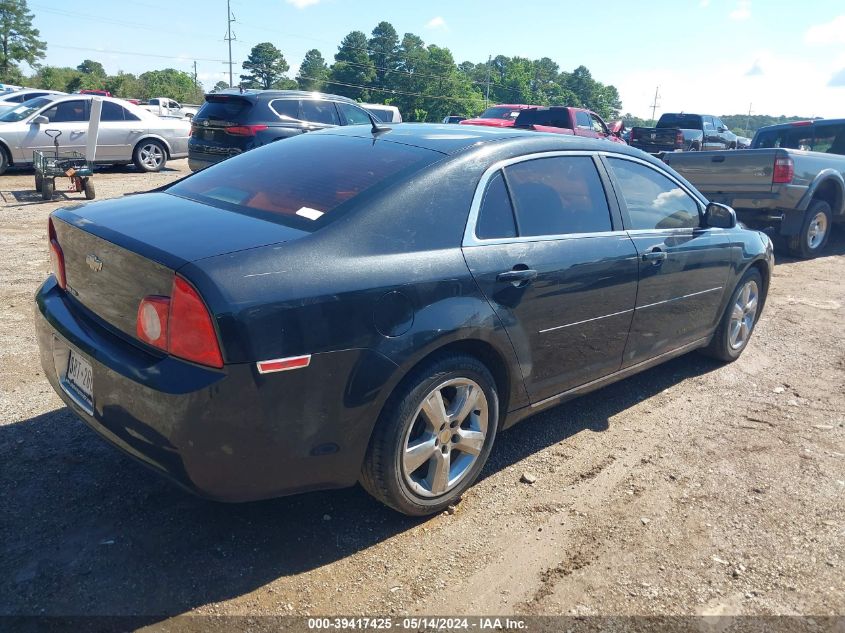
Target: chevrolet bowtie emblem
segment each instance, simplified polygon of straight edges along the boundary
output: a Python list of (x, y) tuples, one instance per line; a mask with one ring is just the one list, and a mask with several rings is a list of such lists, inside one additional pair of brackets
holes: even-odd
[(97, 256), (93, 254), (86, 255), (86, 263), (91, 270), (95, 272), (101, 271), (103, 267), (103, 262)]

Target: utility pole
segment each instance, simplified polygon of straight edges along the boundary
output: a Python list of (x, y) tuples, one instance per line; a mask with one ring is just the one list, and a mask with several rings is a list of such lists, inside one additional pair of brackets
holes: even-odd
[(491, 78), (491, 64), (492, 56), (488, 54), (487, 71), (486, 87), (485, 102), (485, 110), (488, 108), (489, 102), (490, 80)]
[(747, 119), (745, 131), (746, 131), (746, 136), (750, 137), (750, 118), (752, 114), (752, 107), (753, 103), (750, 103), (749, 106), (748, 117)]
[(233, 72), (232, 49), (232, 41), (237, 37), (232, 33), (231, 26), (234, 21), (235, 23), (235, 18), (231, 11), (230, 4), (230, 0), (227, 0), (227, 34), (224, 39), (228, 41), (228, 50), (229, 82), (229, 88), (233, 87)]
[(651, 105), (652, 109), (652, 120), (656, 120), (656, 109), (659, 105), (658, 101), (659, 93), (659, 86), (657, 86), (655, 92), (653, 104)]
[(194, 60), (193, 65), (193, 79), (195, 90), (196, 91), (198, 91), (198, 79), (197, 64), (196, 60)]

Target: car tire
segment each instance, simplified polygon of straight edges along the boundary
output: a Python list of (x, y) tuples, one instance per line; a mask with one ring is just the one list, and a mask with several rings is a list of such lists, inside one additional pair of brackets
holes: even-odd
[(4, 146), (0, 146), (0, 175), (3, 175), (7, 170), (10, 164), (10, 160), (9, 155)]
[(832, 226), (832, 214), (830, 205), (824, 200), (813, 200), (806, 212), (799, 233), (789, 238), (788, 246), (790, 254), (798, 258), (809, 259), (816, 257), (824, 248), (829, 238)]
[(760, 272), (755, 266), (746, 271), (735, 288), (709, 344), (701, 350), (705, 354), (725, 362), (732, 362), (739, 358), (750, 339), (765, 302), (766, 292)]
[(484, 364), (474, 357), (460, 354), (448, 354), (437, 358), (412, 372), (400, 385), (385, 406), (374, 430), (363, 465), (360, 482), (371, 495), (391, 508), (409, 516), (423, 516), (437, 513), (458, 502), (461, 496), (476, 480), (488, 457), (495, 439), (499, 418), (499, 401), (494, 379)]
[(84, 178), (83, 181), (83, 189), (85, 196), (86, 200), (92, 200), (95, 198), (96, 194), (94, 183), (91, 178)]
[(52, 201), (55, 185), (53, 178), (42, 178), (41, 191), (42, 199), (46, 201)]
[(162, 170), (166, 164), (167, 160), (167, 150), (161, 142), (152, 139), (148, 139), (138, 143), (133, 153), (133, 162), (137, 169), (144, 172), (158, 172)]

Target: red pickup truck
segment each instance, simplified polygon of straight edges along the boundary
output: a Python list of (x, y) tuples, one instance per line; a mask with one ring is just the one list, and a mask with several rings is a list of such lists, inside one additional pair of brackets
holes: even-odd
[(489, 107), (477, 117), (460, 121), (461, 125), (482, 125), (496, 127), (512, 127), (520, 113), (526, 110), (539, 108), (541, 106), (521, 104), (500, 104)]
[(621, 133), (624, 126), (622, 121), (615, 121), (608, 126), (596, 113), (585, 109), (559, 106), (541, 107), (521, 111), (514, 122), (514, 127), (552, 133), (565, 134), (596, 138), (604, 138), (613, 142), (626, 144), (621, 137)]

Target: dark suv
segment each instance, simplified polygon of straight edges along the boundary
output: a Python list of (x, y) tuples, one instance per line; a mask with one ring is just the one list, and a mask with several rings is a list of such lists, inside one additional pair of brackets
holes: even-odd
[(275, 141), (308, 132), (339, 125), (372, 124), (368, 113), (352, 100), (341, 96), (299, 91), (249, 90), (243, 91), (231, 89), (205, 96), (205, 102), (192, 120), (192, 129), (189, 144), (189, 166), (192, 171), (197, 171), (230, 157)]

